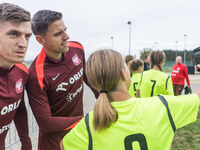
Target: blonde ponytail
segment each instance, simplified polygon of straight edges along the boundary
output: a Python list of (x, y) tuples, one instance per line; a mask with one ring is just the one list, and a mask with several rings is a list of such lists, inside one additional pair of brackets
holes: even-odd
[(101, 91), (101, 92), (96, 102), (94, 109), (93, 125), (95, 130), (101, 130), (108, 127), (119, 118), (116, 110), (115, 109), (115, 108), (110, 105), (112, 98), (109, 94), (114, 91), (119, 82), (121, 78), (121, 72), (124, 67), (125, 67), (125, 63), (120, 53), (117, 52), (109, 49), (102, 49), (104, 50), (99, 50), (90, 55), (90, 56), (87, 61), (86, 66), (86, 75), (89, 82), (91, 86), (97, 90)]
[(106, 93), (101, 93), (98, 98), (95, 105), (94, 110), (93, 125), (95, 130), (101, 130), (105, 128), (107, 128), (113, 123), (111, 122), (115, 122), (118, 118), (118, 114), (114, 107), (111, 106)]

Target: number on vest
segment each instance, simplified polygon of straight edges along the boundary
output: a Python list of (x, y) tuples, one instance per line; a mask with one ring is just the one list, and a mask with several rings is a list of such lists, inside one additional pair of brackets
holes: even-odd
[(136, 93), (136, 88), (138, 84), (136, 81), (133, 85), (134, 90)]
[(153, 96), (154, 89), (156, 82), (155, 80), (151, 80), (152, 83), (153, 81), (152, 91), (151, 92), (151, 96)]
[(134, 134), (126, 136), (125, 140), (124, 141), (125, 146), (125, 150), (134, 150), (133, 146), (132, 148), (132, 143), (136, 141), (139, 143), (141, 150), (148, 150), (146, 139), (144, 135), (142, 134)]

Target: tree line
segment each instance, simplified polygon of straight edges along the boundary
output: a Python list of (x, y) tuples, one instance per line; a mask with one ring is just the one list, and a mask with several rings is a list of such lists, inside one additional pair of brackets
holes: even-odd
[[(184, 60), (184, 51), (179, 51), (168, 49), (164, 50), (163, 50), (166, 56), (166, 61), (171, 61), (169, 62), (174, 61), (175, 61), (176, 57), (177, 56), (181, 56)], [(153, 51), (153, 49), (149, 48), (144, 48), (144, 49), (140, 51), (140, 59), (144, 60), (144, 58), (145, 56)], [(186, 53), (186, 61), (194, 61), (193, 55), (193, 51), (191, 50), (187, 50), (185, 51)]]

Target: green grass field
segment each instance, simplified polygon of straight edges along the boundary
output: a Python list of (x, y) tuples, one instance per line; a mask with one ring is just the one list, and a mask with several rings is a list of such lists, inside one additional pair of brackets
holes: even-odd
[(172, 69), (172, 67), (162, 67), (163, 71), (163, 72), (167, 73), (171, 73)]
[(175, 138), (174, 138), (172, 146), (172, 150), (200, 150), (200, 112), (199, 110), (197, 121), (182, 128), (177, 130), (175, 134)]

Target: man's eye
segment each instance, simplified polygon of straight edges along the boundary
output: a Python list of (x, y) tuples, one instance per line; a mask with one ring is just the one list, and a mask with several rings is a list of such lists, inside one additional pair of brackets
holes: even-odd
[(58, 36), (62, 34), (62, 32), (57, 32), (59, 33), (55, 33), (54, 36)]
[(10, 36), (13, 37), (17, 37), (17, 33), (10, 33)]
[(25, 38), (28, 40), (31, 36), (31, 34), (27, 34), (29, 35), (25, 35)]

